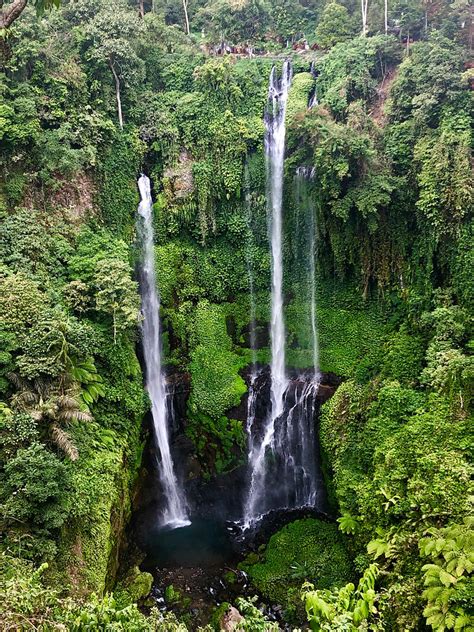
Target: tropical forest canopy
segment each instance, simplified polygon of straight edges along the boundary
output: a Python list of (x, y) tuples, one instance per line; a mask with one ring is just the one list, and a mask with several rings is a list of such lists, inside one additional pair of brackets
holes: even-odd
[[(252, 265), (259, 339), (258, 362), (269, 364), (268, 334), (271, 265), (265, 201), (264, 114), (271, 69), (291, 57), (294, 74), (287, 107), (283, 237), (286, 340), (289, 367), (297, 371), (311, 365), (311, 346), (303, 316), (310, 298), (301, 280), (308, 268), (301, 256), (307, 237), (295, 199), (293, 176), (299, 165), (315, 168), (307, 193), (316, 209), (316, 298), (321, 371), (341, 381), (316, 421), (331, 521), (316, 528), (311, 519), (290, 523), (243, 565), (264, 602), (280, 604), (290, 630), (309, 625), (315, 630), (474, 630), (474, 604), (472, 507), (473, 301), (472, 67), (470, 10), (465, 0), (340, 0), (36, 0), (0, 0), (0, 530), (0, 582), (2, 630), (194, 630), (190, 613), (164, 614), (145, 601), (152, 577), (123, 560), (147, 436), (144, 420), (149, 407), (139, 352), (141, 314), (137, 273), (138, 251), (135, 227), (138, 174), (146, 171), (153, 185), (156, 266), (167, 371), (185, 382), (189, 391), (181, 431), (193, 449), (194, 477), (210, 483), (242, 466), (247, 456), (245, 426), (234, 415), (247, 391), (245, 372), (251, 361), (248, 265)], [(243, 617), (239, 630), (277, 630), (253, 603), (243, 598), (235, 604)], [(207, 629), (220, 629), (216, 616)]]

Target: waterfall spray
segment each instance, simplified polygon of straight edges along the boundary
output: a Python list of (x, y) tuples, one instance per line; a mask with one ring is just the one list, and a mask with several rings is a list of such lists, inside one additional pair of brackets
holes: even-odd
[(161, 352), (161, 335), (159, 315), (160, 303), (156, 285), (153, 236), (153, 208), (149, 178), (142, 174), (138, 182), (141, 200), (138, 209), (137, 227), (142, 249), (142, 266), (140, 272), (141, 281), (140, 286), (143, 319), (142, 330), (143, 349), (146, 371), (146, 386), (151, 402), (154, 436), (159, 453), (158, 466), (165, 499), (165, 506), (161, 519), (162, 524), (173, 528), (189, 525), (183, 493), (179, 487), (171, 456), (169, 440), (167, 397), (165, 379), (162, 369)]
[(310, 313), (310, 317), (313, 358), (313, 368), (315, 379), (319, 377), (319, 346), (316, 311), (316, 271), (315, 267), (316, 245), (316, 210), (314, 205), (308, 192), (308, 183), (314, 179), (315, 175), (315, 167), (302, 166), (297, 168), (295, 176), (295, 182), (296, 202), (297, 208), (301, 210), (307, 218), (309, 231), (309, 238), (307, 259), (308, 267), (308, 278)]

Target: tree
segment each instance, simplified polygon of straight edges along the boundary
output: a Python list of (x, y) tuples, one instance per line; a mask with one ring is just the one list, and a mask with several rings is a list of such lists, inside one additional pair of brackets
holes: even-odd
[(368, 0), (361, 0), (361, 4), (362, 26), (362, 32), (363, 36), (367, 36), (367, 27), (368, 5)]
[(135, 43), (142, 28), (142, 22), (135, 13), (128, 10), (124, 4), (114, 2), (110, 0), (103, 0), (98, 12), (86, 26), (85, 30), (86, 36), (92, 43), (87, 55), (90, 60), (106, 65), (112, 74), (114, 80), (118, 119), (120, 128), (123, 129), (124, 121), (122, 105), (122, 90), (124, 86), (138, 82), (143, 75), (143, 63), (136, 53)]
[(188, 36), (190, 33), (190, 26), (188, 12), (188, 0), (182, 0), (183, 8), (185, 19), (185, 31)]
[[(239, 43), (260, 38), (268, 28), (270, 17), (269, 13), (270, 9), (266, 0), (244, 0), (238, 3), (228, 0), (218, 0), (206, 4), (198, 13), (197, 20), (204, 30), (210, 33), (213, 41), (217, 42), (228, 41)], [(274, 12), (279, 8), (275, 3)]]
[(116, 259), (109, 259), (98, 262), (95, 280), (97, 291), (95, 297), (97, 311), (112, 316), (114, 344), (116, 343), (118, 332), (136, 326), (139, 313), (139, 299), (137, 290), (138, 286), (130, 277), (130, 267), (126, 262)]
[(10, 459), (5, 466), (5, 470), (0, 499), (2, 503), (2, 519), (5, 524), (15, 526), (19, 523), (28, 521), (47, 531), (61, 527), (67, 517), (68, 509), (68, 503), (67, 494), (69, 483), (67, 466), (59, 458), (40, 443), (34, 442), (29, 447), (20, 449), (14, 458)]
[[(0, 7), (1, 11), (0, 16), (0, 35), (2, 30), (10, 27), (16, 19), (18, 19), (28, 4), (28, 0), (14, 0), (5, 6), (4, 5), (4, 0), (0, 0)], [(40, 13), (51, 8), (60, 6), (61, 0), (35, 0), (34, 4), (38, 13)]]
[(318, 44), (325, 49), (330, 48), (336, 44), (345, 40), (351, 36), (351, 20), (347, 8), (334, 1), (326, 5), (316, 29), (316, 39)]
[(25, 380), (13, 372), (9, 377), (17, 389), (11, 403), (13, 409), (29, 415), (40, 426), (46, 426), (47, 434), (54, 444), (73, 461), (77, 460), (79, 453), (70, 435), (64, 428), (72, 422), (87, 422), (92, 420), (92, 416), (84, 407), (77, 392), (77, 385), (70, 383), (65, 389), (51, 381), (46, 379), (38, 379), (31, 381)]

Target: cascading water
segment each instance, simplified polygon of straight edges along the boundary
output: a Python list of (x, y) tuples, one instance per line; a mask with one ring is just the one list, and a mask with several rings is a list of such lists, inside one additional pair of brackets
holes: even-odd
[(271, 376), (272, 380), (271, 393), (272, 412), (265, 437), (263, 448), (270, 444), (273, 438), (274, 422), (283, 413), (283, 397), (287, 384), (285, 365), (285, 332), (283, 312), (283, 295), (282, 226), (283, 181), (286, 125), (285, 127), (286, 108), (292, 76), (291, 64), (286, 60), (283, 65), (281, 80), (277, 78), (276, 67), (272, 68), (269, 91), (269, 105), (265, 118), (265, 148), (267, 175), (267, 202), (271, 220), (272, 285), (271, 298)]
[(308, 104), (308, 109), (312, 109), (318, 105), (318, 101), (316, 89), (315, 87), (314, 91), (310, 97)]
[(315, 302), (316, 298), (314, 253), (315, 249), (315, 222), (313, 213), (309, 229), (311, 233), (308, 255), (309, 273), (311, 291), (309, 295), (311, 336), (313, 349), (313, 371), (299, 375), (293, 379), (288, 379), (285, 367), (285, 331), (283, 309), (282, 206), (283, 198), (283, 175), (285, 144), (285, 119), (286, 107), (291, 80), (291, 65), (285, 61), (280, 80), (274, 67), (270, 77), (268, 107), (265, 117), (265, 149), (267, 173), (267, 202), (270, 230), (272, 264), (271, 339), (271, 382), (269, 410), (263, 428), (257, 429), (256, 417), (258, 392), (254, 382), (249, 389), (247, 428), (249, 435), (249, 460), (250, 480), (248, 494), (244, 509), (244, 529), (250, 526), (271, 509), (294, 508), (317, 505), (322, 483), (316, 457), (316, 442), (314, 422), (320, 378), (318, 367), (318, 346)]
[[(308, 103), (308, 109), (312, 109), (313, 108), (319, 104), (317, 96), (317, 90), (316, 85), (315, 85), (313, 90), (310, 95), (310, 97)], [(316, 79), (318, 75), (316, 70), (315, 63), (311, 61), (310, 68), (310, 72), (313, 78)]]
[(161, 335), (159, 315), (160, 305), (156, 284), (154, 256), (152, 202), (150, 180), (143, 174), (138, 181), (141, 200), (139, 205), (137, 226), (142, 248), (142, 264), (140, 272), (140, 288), (143, 319), (142, 330), (143, 351), (146, 370), (146, 386), (150, 397), (153, 422), (154, 436), (159, 453), (158, 466), (165, 499), (165, 505), (161, 519), (161, 523), (172, 528), (190, 525), (186, 511), (186, 505), (183, 493), (179, 487), (172, 460), (169, 441), (167, 394), (161, 359)]
[(253, 425), (256, 415), (257, 397), (258, 391), (256, 382), (260, 372), (257, 366), (256, 320), (256, 302), (254, 284), (253, 257), (253, 246), (252, 205), (249, 174), (247, 164), (244, 172), (245, 197), (245, 203), (247, 214), (247, 221), (248, 235), (246, 253), (246, 261), (249, 286), (250, 314), (250, 345), (252, 356), (252, 364), (249, 382), (249, 390), (247, 408), (247, 422), (246, 427), (248, 439), (248, 448), (249, 460), (253, 449)]
[(310, 320), (312, 343), (313, 367), (315, 375), (317, 379), (319, 372), (319, 346), (316, 313), (316, 272), (315, 268), (316, 242), (316, 225), (315, 208), (308, 191), (308, 183), (314, 179), (315, 175), (315, 167), (302, 166), (297, 168), (295, 178), (296, 206), (304, 215), (308, 224), (309, 241), (307, 245), (308, 251), (308, 277), (310, 313)]
[(265, 460), (267, 449), (273, 447), (275, 422), (283, 412), (283, 398), (287, 384), (285, 368), (285, 332), (283, 314), (283, 304), (282, 219), (283, 177), (285, 142), (285, 120), (287, 100), (292, 77), (291, 63), (284, 61), (281, 79), (278, 78), (276, 67), (272, 68), (270, 78), (267, 110), (265, 116), (265, 155), (266, 159), (267, 203), (271, 226), (272, 281), (271, 320), (271, 412), (265, 427), (263, 437), (259, 445), (254, 445), (249, 456), (249, 463), (251, 471), (250, 487), (245, 509), (245, 523), (251, 522), (261, 513), (265, 503), (266, 473)]

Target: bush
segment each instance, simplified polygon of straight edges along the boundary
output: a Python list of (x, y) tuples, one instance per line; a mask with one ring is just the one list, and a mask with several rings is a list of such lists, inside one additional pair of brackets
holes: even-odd
[(342, 585), (352, 577), (352, 567), (344, 543), (344, 538), (338, 530), (336, 525), (313, 519), (303, 519), (289, 524), (271, 537), (259, 561), (253, 564), (243, 563), (242, 568), (247, 571), (254, 587), (267, 599), (274, 603), (282, 604), (291, 611), (300, 605), (299, 588), (304, 581), (314, 581), (318, 588), (329, 588)]

